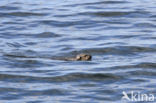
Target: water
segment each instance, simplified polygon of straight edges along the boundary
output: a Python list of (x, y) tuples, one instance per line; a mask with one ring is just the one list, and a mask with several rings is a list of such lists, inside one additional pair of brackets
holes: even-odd
[[(156, 0), (96, 0), (45, 0), (39, 0), (35, 1), (29, 0), (1, 0), (0, 3), (0, 80), (0, 102), (3, 103), (113, 103), (132, 102), (130, 101), (121, 99), (123, 95), (122, 92), (124, 91), (130, 95), (132, 91), (136, 92), (156, 95), (156, 25)], [(52, 60), (51, 57), (71, 57), (81, 53), (87, 53), (92, 55), (93, 57), (92, 61), (70, 61)]]

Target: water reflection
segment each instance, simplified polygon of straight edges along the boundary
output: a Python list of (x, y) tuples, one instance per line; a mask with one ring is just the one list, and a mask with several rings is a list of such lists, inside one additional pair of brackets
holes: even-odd
[[(124, 0), (109, 1), (105, 0), (101, 1), (97, 0), (91, 1), (87, 0), (83, 1), (78, 0), (74, 2), (70, 0), (44, 1), (40, 0), (36, 1), (14, 0), (16, 1), (0, 0), (0, 7), (0, 63), (1, 67), (0, 72), (0, 102), (10, 102), (10, 100), (14, 103), (26, 102), (30, 103), (58, 102), (86, 103), (87, 102), (97, 103), (110, 102), (121, 103), (122, 92), (124, 91), (129, 92), (134, 90), (149, 93), (155, 93), (156, 58), (155, 53), (156, 53), (155, 18), (155, 0), (147, 1), (122, 1)], [(67, 61), (50, 59), (56, 57), (71, 57), (81, 53), (87, 53), (92, 55), (93, 57), (92, 61)]]

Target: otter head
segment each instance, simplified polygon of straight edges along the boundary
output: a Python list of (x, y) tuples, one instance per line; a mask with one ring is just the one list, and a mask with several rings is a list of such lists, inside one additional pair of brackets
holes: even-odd
[(76, 60), (81, 61), (87, 61), (91, 60), (92, 56), (91, 58), (91, 55), (85, 54), (80, 54), (76, 56)]

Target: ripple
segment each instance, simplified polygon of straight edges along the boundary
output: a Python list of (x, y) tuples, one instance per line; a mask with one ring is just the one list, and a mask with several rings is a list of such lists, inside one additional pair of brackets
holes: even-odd
[(152, 69), (156, 68), (156, 63), (146, 62), (141, 62), (143, 63), (139, 63), (135, 65), (129, 65), (119, 66), (111, 67), (111, 69), (132, 69), (137, 68), (148, 69)]
[(130, 12), (83, 12), (85, 13), (80, 13), (80, 15), (89, 15), (103, 17), (108, 17), (121, 16), (130, 14)]
[(0, 6), (0, 10), (17, 10), (21, 9), (21, 8), (14, 6)]
[(156, 25), (155, 25), (151, 23), (138, 23), (133, 26), (138, 27), (140, 27), (143, 28), (141, 27), (146, 28), (148, 27), (149, 28), (153, 27), (151, 28), (155, 28), (156, 26)]
[(156, 72), (150, 71), (145, 71), (139, 70), (141, 71), (133, 71), (129, 72), (129, 74), (135, 76), (139, 76), (137, 77), (142, 76), (147, 77), (154, 78), (154, 77), (156, 74)]
[(50, 32), (43, 32), (39, 34), (37, 34), (37, 37), (42, 38), (48, 38), (61, 37), (59, 36), (61, 35)]
[(13, 16), (22, 17), (35, 16), (43, 16), (47, 14), (39, 13), (25, 12), (11, 12), (9, 13), (0, 13), (1, 18), (2, 17)]
[[(1, 67), (0, 72), (0, 102), (5, 103), (11, 102), (14, 103), (43, 103), (47, 102), (62, 103), (68, 102), (69, 103), (91, 103), (89, 102), (98, 103), (108, 102), (115, 103), (121, 103), (122, 92), (127, 91), (129, 92), (133, 90), (146, 92), (149, 93), (153, 93), (156, 89), (155, 85), (156, 65), (155, 52), (156, 54), (155, 29), (156, 25), (155, 24), (155, 1), (138, 1), (134, 0), (129, 2), (128, 0), (105, 0), (101, 1), (97, 0), (91, 1), (83, 1), (61, 0), (53, 1), (47, 0), (46, 2), (42, 0), (34, 1), (14, 0), (16, 1), (0, 0), (0, 16), (1, 20), (0, 27), (0, 63)], [(74, 61), (76, 62), (68, 61), (51, 60), (53, 58), (61, 58), (73, 56), (81, 53), (87, 53), (92, 55), (93, 57), (92, 61)]]
[(113, 54), (111, 55), (115, 54), (116, 56), (116, 54), (120, 55), (124, 55), (133, 54), (139, 52), (137, 53), (146, 52), (156, 52), (156, 48), (147, 47), (133, 46), (118, 46), (114, 47), (110, 47), (102, 48), (97, 48), (83, 49), (79, 51), (74, 51), (72, 52), (79, 53), (77, 52), (83, 53), (96, 54), (100, 55), (101, 54), (106, 54), (104, 55), (109, 54)]
[(4, 74), (0, 74), (0, 80), (11, 82), (16, 82), (25, 81), (23, 82), (27, 83), (25, 82), (30, 83), (34, 81), (36, 81), (37, 83), (37, 81), (41, 83), (42, 82), (65, 82), (80, 81), (86, 80), (93, 81), (104, 81), (102, 80), (108, 81), (112, 80), (113, 81), (121, 79), (122, 77), (111, 74), (106, 74), (96, 73), (90, 74), (92, 73), (73, 73), (69, 74), (60, 76), (50, 77), (40, 77), (26, 76), (18, 75)]
[[(32, 50), (24, 50), (19, 52), (18, 50), (16, 51), (14, 51), (9, 53), (5, 52), (7, 53), (4, 52), (3, 55), (9, 57), (15, 57), (28, 58), (32, 57), (38, 53)], [(26, 54), (28, 55), (25, 55)]]
[(6, 43), (7, 46), (12, 47), (18, 48), (22, 47), (26, 47), (25, 46), (17, 42), (12, 42), (14, 43)]
[[(45, 21), (40, 21), (41, 24), (51, 25), (57, 27), (64, 27), (76, 25), (78, 22), (79, 21), (75, 22), (69, 21), (67, 22), (59, 21), (47, 20), (43, 20)], [(63, 14), (63, 16), (64, 16), (64, 15)]]
[(138, 17), (133, 14), (141, 15), (144, 16), (142, 15), (147, 16), (144, 14), (148, 14), (150, 12), (140, 11), (126, 11), (128, 12), (120, 11), (114, 11), (116, 12), (112, 11), (107, 11), (103, 12), (87, 12), (79, 13), (79, 15), (85, 15), (99, 17), (115, 17), (126, 16), (130, 17), (133, 16)]
[(106, 4), (116, 4), (129, 3), (126, 1), (101, 1), (99, 2), (95, 2), (89, 3), (91, 2), (84, 3), (80, 3), (68, 5), (64, 5), (62, 6), (69, 7), (74, 7), (88, 5), (93, 5)]
[[(21, 95), (30, 96), (36, 96), (47, 95), (45, 96), (52, 95), (50, 96), (54, 95), (56, 96), (57, 95), (65, 95), (66, 94), (67, 96), (67, 91), (62, 89), (50, 89), (46, 90), (42, 90), (38, 91), (40, 90), (27, 91)], [(69, 94), (68, 93), (68, 95), (69, 95)]]

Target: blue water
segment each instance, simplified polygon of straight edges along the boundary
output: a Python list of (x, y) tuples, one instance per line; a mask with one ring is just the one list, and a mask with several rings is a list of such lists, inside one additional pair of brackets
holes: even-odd
[[(123, 95), (123, 91), (127, 93), (129, 97), (131, 92), (143, 94), (151, 94), (155, 96), (153, 103), (156, 102), (156, 0), (91, 0), (35, 0), (1, 0), (0, 3), (0, 78), (0, 103), (127, 103), (138, 102), (122, 99)], [(72, 57), (81, 53), (86, 53), (92, 55), (93, 57), (92, 61), (71, 61), (55, 60), (50, 58), (57, 57), (57, 58), (68, 57)]]

